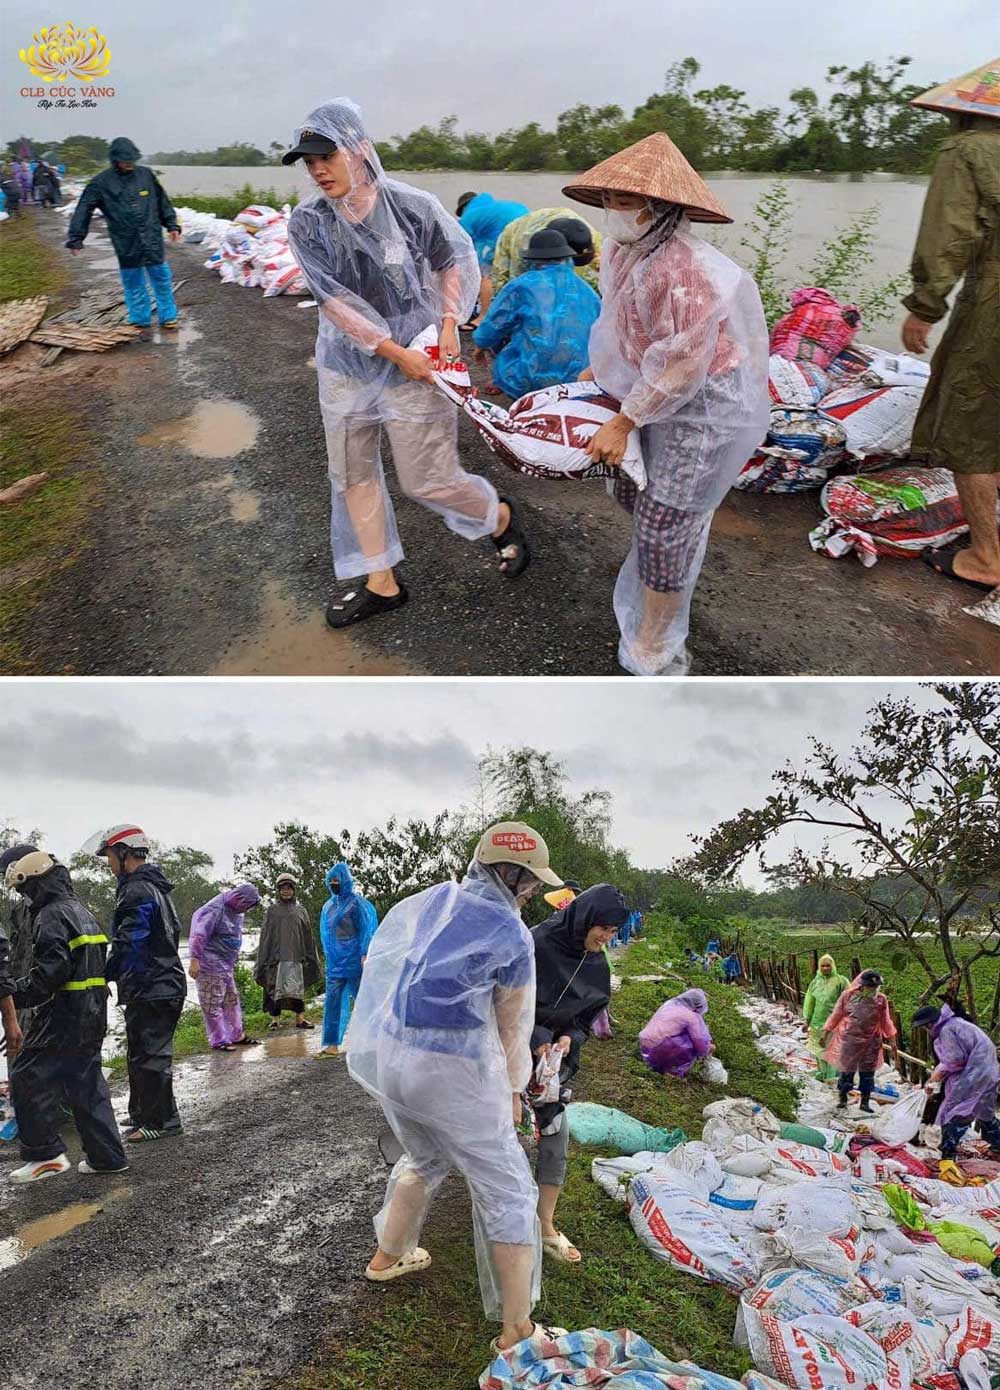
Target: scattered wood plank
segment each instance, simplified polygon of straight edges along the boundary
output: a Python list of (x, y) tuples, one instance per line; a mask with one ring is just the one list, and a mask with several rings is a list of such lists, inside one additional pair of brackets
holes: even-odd
[(46, 471), (33, 475), (29, 475), (0, 491), (0, 506), (16, 502), (40, 488), (50, 475)]
[(13, 301), (0, 306), (0, 356), (8, 353), (29, 338), (44, 317), (48, 304), (48, 298), (43, 296)]
[(50, 346), (85, 351), (104, 352), (139, 335), (142, 331), (138, 326), (127, 324), (104, 324), (98, 325), (68, 323), (44, 324), (32, 334), (32, 341)]

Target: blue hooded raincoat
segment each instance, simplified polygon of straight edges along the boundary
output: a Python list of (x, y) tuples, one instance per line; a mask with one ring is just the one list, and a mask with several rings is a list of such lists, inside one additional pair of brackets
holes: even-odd
[(520, 202), (496, 200), (490, 193), (478, 193), (466, 206), (459, 221), (474, 243), (481, 269), (484, 274), (488, 274), (497, 240), (504, 229), (510, 222), (527, 214), (530, 210)]
[(320, 933), (326, 964), (326, 997), (324, 1010), (323, 1047), (339, 1046), (343, 1040), (362, 973), (362, 961), (367, 956), (371, 941), (379, 924), (375, 907), (356, 890), (349, 866), (343, 861), (329, 868), (325, 880), (331, 895), (321, 912)]

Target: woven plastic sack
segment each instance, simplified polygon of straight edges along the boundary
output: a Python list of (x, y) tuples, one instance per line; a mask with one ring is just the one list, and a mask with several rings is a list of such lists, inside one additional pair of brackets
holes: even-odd
[(632, 1179), (629, 1190), (629, 1219), (637, 1235), (656, 1258), (703, 1281), (719, 1283), (736, 1290), (745, 1290), (754, 1284), (759, 1273), (756, 1262), (731, 1235), (709, 1203), (695, 1196), (686, 1184), (675, 1182), (662, 1172), (653, 1177), (638, 1175)]
[(840, 1315), (860, 1301), (854, 1282), (794, 1266), (770, 1270), (743, 1299), (742, 1307), (748, 1306), (767, 1313), (783, 1321), (793, 1321), (803, 1316), (818, 1314)]
[(925, 383), (892, 385), (868, 385), (863, 378), (859, 383), (838, 389), (823, 397), (821, 403), (824, 413), (838, 420), (845, 431), (847, 453), (859, 459), (870, 457), (901, 457), (908, 454), (916, 415), (923, 395)]
[(842, 426), (818, 408), (804, 409), (772, 407), (766, 440), (744, 467), (733, 486), (739, 490), (754, 492), (792, 493), (821, 487), (832, 470), (842, 465), (847, 457), (845, 447), (846, 434)]
[(807, 409), (816, 406), (831, 389), (830, 379), (826, 371), (815, 363), (797, 360), (790, 360), (778, 354), (772, 354), (769, 360), (769, 390), (772, 401), (788, 406)]
[(907, 1144), (916, 1136), (921, 1125), (927, 1104), (927, 1093), (922, 1089), (915, 1089), (891, 1106), (882, 1107), (878, 1115), (869, 1125), (870, 1134), (881, 1143), (894, 1146)]
[(907, 1390), (911, 1384), (909, 1356), (903, 1343), (888, 1351), (866, 1332), (840, 1317), (817, 1315), (803, 1317), (792, 1323), (783, 1321), (750, 1307), (745, 1309), (745, 1322), (751, 1353), (759, 1369), (774, 1375), (793, 1390), (887, 1390), (891, 1387)]
[(828, 518), (810, 533), (811, 548), (836, 558), (854, 551), (866, 568), (876, 563), (878, 556), (913, 557), (926, 549), (937, 549), (969, 531), (950, 470), (895, 466), (871, 476), (847, 475), (831, 479), (824, 487), (819, 501)]
[(840, 304), (827, 290), (817, 287), (798, 288), (791, 295), (792, 310), (775, 324), (770, 337), (771, 352), (787, 358), (808, 361), (825, 368), (852, 342), (860, 326), (861, 316), (857, 306)]
[(571, 1137), (579, 1143), (617, 1149), (621, 1154), (631, 1155), (643, 1151), (666, 1152), (687, 1140), (683, 1129), (664, 1129), (649, 1125), (617, 1109), (587, 1102), (575, 1102), (566, 1107), (566, 1114)]
[(238, 213), (234, 221), (243, 226), (257, 230), (271, 226), (284, 221), (283, 214), (273, 207), (255, 204), (245, 208)]

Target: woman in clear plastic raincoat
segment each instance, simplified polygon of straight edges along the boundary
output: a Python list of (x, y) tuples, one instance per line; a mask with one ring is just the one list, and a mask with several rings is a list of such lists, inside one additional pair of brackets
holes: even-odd
[(632, 546), (615, 587), (614, 604), (621, 635), (618, 658), (622, 668), (636, 675), (685, 675), (689, 664), (686, 644), (691, 600), (703, 562), (713, 514), (767, 431), (769, 416), (767, 328), (756, 284), (744, 270), (693, 232), (692, 221), (728, 222), (732, 219), (665, 134), (657, 133), (602, 162), (562, 191), (571, 199), (607, 209), (601, 272), (602, 314), (591, 332), (589, 377), (621, 402), (621, 413), (597, 432), (587, 449), (596, 461), (620, 463), (631, 428), (638, 425), (649, 482), (641, 495), (625, 479), (615, 483), (615, 495), (633, 516)]
[(819, 957), (817, 973), (808, 985), (803, 1001), (802, 1012), (809, 1031), (810, 1052), (817, 1057), (817, 1079), (824, 1081), (833, 1079), (838, 1073), (823, 1059), (821, 1039), (824, 1027), (839, 997), (848, 986), (848, 979), (837, 972), (835, 960), (829, 953)]
[(319, 192), (294, 208), (288, 227), (289, 243), (320, 311), (316, 353), (320, 406), (326, 433), (332, 505), (331, 540), (335, 573), (339, 580), (362, 580), (327, 607), (327, 622), (337, 629), (401, 607), (409, 597), (392, 570), (404, 556), (383, 472), (381, 441), (383, 426), (391, 442), (394, 465), (403, 493), (442, 516), (448, 527), (469, 541), (493, 536), (501, 552), (501, 571), (511, 577), (523, 567), (520, 533), (512, 523), (509, 505), (486, 479), (463, 472), (457, 453), (457, 409), (434, 385), (431, 357), (407, 346), (428, 327), (437, 329), (440, 359), (458, 360), (458, 326), (473, 308), (479, 284), (478, 261), (469, 237), (433, 195), (386, 177), (355, 103), (339, 97), (310, 112), (283, 163), (303, 158)]
[(352, 1077), (378, 1100), (404, 1152), (391, 1174), (384, 1206), (375, 1221), (379, 1247), (365, 1274), (378, 1283), (428, 1266), (432, 1260), (418, 1242), (431, 1197), (451, 1168), (458, 1169), (470, 1187), (481, 1292), (487, 1316), (504, 1323), (500, 1340), (505, 1346), (537, 1332), (529, 1314), (539, 1294), (541, 1259), (536, 1187), (516, 1133), (521, 1093), (532, 1075), (531, 1037), (534, 1024), (535, 971), (532, 939), (520, 916), (520, 908), (542, 883), (558, 886), (543, 839), (524, 824), (504, 822), (485, 831), (462, 883), (444, 882), (405, 900), (387, 914), (371, 944), (347, 1040), (348, 1067)]
[(321, 912), (320, 934), (325, 960), (326, 989), (324, 1011), (322, 1047), (317, 1056), (322, 1058), (338, 1054), (345, 1035), (371, 941), (378, 926), (378, 918), (374, 905), (356, 890), (349, 866), (342, 861), (328, 869), (325, 879), (330, 895)]

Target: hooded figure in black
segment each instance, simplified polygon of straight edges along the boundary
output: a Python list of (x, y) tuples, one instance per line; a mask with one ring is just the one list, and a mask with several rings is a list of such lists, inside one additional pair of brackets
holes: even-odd
[(68, 1101), (87, 1156), (79, 1168), (83, 1173), (118, 1172), (128, 1165), (111, 1106), (110, 1093), (101, 1068), (101, 1048), (105, 1033), (108, 993), (104, 975), (107, 938), (92, 915), (76, 895), (68, 869), (45, 854), (35, 850), (17, 860), (3, 857), (16, 871), (30, 862), (30, 871), (15, 887), (28, 903), (32, 938), (31, 968), (26, 975), (14, 981), (14, 1005), (33, 1010), (19, 1052), (11, 1068), (11, 1091), (24, 1165), (9, 1176), (12, 1181), (27, 1182), (63, 1172), (70, 1167), (59, 1131), (63, 1096)]
[(561, 1054), (558, 1076), (558, 1098), (532, 1101), (540, 1134), (536, 1178), (539, 1189), (539, 1216), (544, 1250), (556, 1260), (577, 1264), (581, 1255), (554, 1225), (555, 1206), (566, 1177), (569, 1130), (563, 1114), (571, 1093), (567, 1086), (579, 1068), (581, 1051), (595, 1019), (611, 1000), (611, 971), (603, 949), (628, 918), (628, 908), (621, 892), (609, 883), (589, 888), (532, 932), (535, 948), (536, 984), (535, 1025), (531, 1041), (533, 1055), (552, 1069)]

